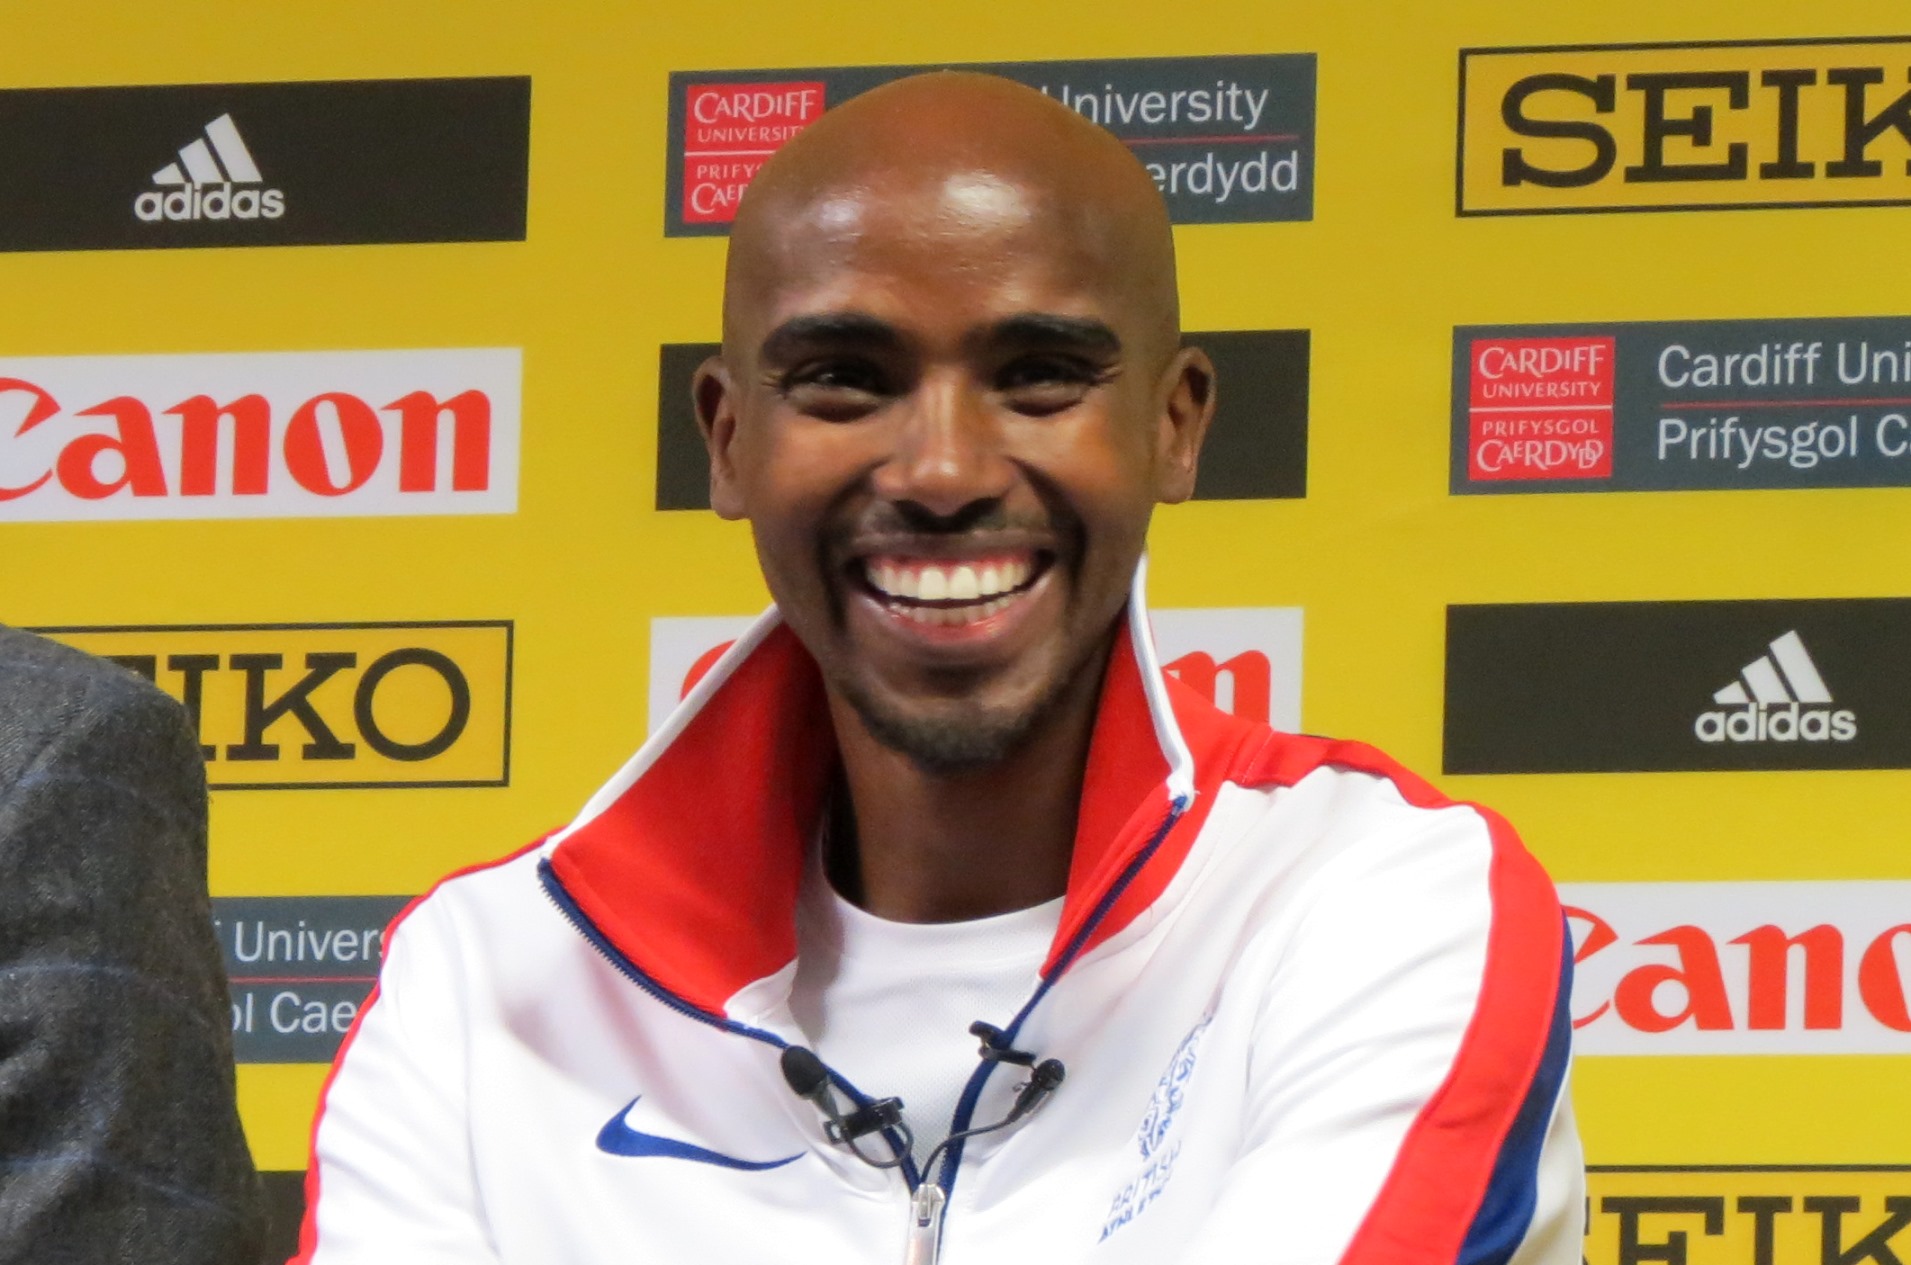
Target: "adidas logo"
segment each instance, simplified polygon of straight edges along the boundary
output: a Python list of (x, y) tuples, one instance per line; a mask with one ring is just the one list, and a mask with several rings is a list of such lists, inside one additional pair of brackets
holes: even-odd
[(174, 221), (279, 219), (284, 213), (284, 196), (281, 190), (254, 187), (262, 184), (263, 177), (229, 113), (222, 115), (205, 126), (204, 135), (178, 150), (178, 161), (163, 167), (151, 177), (158, 188), (139, 194), (134, 201), (135, 216), (146, 222)]
[(1835, 701), (1798, 633), (1794, 629), (1769, 643), (1769, 652), (1743, 667), (1739, 679), (1714, 692), (1713, 699), (1722, 709), (1702, 712), (1693, 724), (1696, 737), (1707, 743), (1733, 742), (1850, 741), (1858, 735), (1855, 713), (1825, 706)]

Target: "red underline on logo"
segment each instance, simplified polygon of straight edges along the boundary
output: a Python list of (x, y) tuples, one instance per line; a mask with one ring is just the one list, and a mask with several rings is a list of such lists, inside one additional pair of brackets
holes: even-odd
[(776, 149), (751, 149), (747, 150), (685, 151), (684, 157), (726, 157), (767, 156), (776, 153)]
[(1186, 144), (1209, 143), (1216, 144), (1279, 141), (1294, 141), (1299, 139), (1298, 134), (1269, 134), (1265, 135), (1243, 135), (1129, 138), (1123, 138), (1126, 144), (1133, 145)]
[(1509, 412), (1537, 412), (1611, 411), (1613, 406), (1609, 404), (1583, 404), (1542, 402), (1528, 405), (1482, 406), (1469, 406), (1469, 412), (1478, 413)]
[(305, 976), (283, 977), (235, 977), (229, 977), (229, 983), (235, 985), (305, 984), (322, 983), (361, 983), (368, 984), (376, 982), (377, 976)]
[(1839, 399), (1805, 400), (1736, 400), (1714, 401), (1682, 401), (1666, 402), (1661, 405), (1662, 409), (1685, 408), (1743, 408), (1766, 407), (1827, 407), (1844, 405), (1863, 406), (1890, 405), (1911, 405), (1911, 398), (1845, 398)]

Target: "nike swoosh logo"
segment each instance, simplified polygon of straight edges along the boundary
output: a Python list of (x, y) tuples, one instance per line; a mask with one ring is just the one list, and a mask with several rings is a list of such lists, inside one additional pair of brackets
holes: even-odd
[(801, 1158), (801, 1153), (777, 1160), (759, 1162), (740, 1159), (688, 1143), (633, 1129), (627, 1122), (628, 1112), (642, 1099), (641, 1094), (605, 1124), (596, 1139), (597, 1148), (605, 1153), (627, 1157), (663, 1157), (697, 1162), (740, 1171), (763, 1171), (779, 1168)]

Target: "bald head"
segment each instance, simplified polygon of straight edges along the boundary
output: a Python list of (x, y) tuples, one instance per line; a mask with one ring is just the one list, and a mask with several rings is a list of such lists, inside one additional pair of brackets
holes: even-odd
[(1161, 361), (1179, 341), (1173, 241), (1165, 204), (1143, 166), (1116, 137), (1042, 93), (997, 76), (946, 70), (897, 80), (833, 108), (776, 153), (754, 178), (742, 201), (731, 235), (725, 294), (725, 358), (740, 352), (745, 333), (792, 278), (814, 279), (818, 266), (850, 265), (854, 247), (873, 238), (943, 252), (982, 235), (1019, 234), (1069, 276), (1108, 292), (1149, 334), (1146, 359)]

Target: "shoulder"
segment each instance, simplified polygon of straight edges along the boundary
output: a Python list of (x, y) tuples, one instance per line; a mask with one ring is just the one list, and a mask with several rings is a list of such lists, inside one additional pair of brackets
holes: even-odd
[(1303, 735), (1270, 733), (1235, 762), (1228, 779), (1238, 799), (1233, 832), (1254, 851), (1262, 853), (1291, 879), (1305, 875), (1313, 887), (1473, 889), (1489, 896), (1495, 914), (1509, 903), (1531, 908), (1543, 919), (1560, 917), (1551, 882), (1507, 819), (1487, 806), (1451, 796), (1378, 749), (1365, 743)]
[(1170, 678), (1167, 686), (1176, 719), (1192, 754), (1200, 798), (1232, 800), (1231, 811), (1221, 814), (1215, 824), (1232, 823), (1223, 833), (1276, 834), (1287, 853), (1300, 845), (1333, 852), (1354, 851), (1383, 854), (1400, 849), (1466, 851), (1481, 848), (1522, 856), (1526, 853), (1511, 825), (1488, 807), (1452, 797), (1376, 747), (1359, 741), (1278, 731), (1265, 724), (1222, 713), (1212, 702)]
[(179, 703), (131, 671), (38, 636), (0, 626), (0, 875), (81, 875), (88, 891), (121, 901), (123, 910), (154, 899), (160, 886), (203, 904), (206, 806), (204, 769), (196, 738)]
[(130, 670), (49, 639), (0, 624), (0, 758), (0, 768), (60, 738), (73, 738), (128, 726), (129, 736), (175, 740), (185, 733), (184, 711), (175, 700)]
[(540, 872), (543, 838), (504, 855), (455, 870), (441, 878), (397, 914), (389, 924), (385, 938), (388, 954), (402, 944), (408, 952), (431, 952), (430, 946), (459, 946), (458, 956), (513, 950), (514, 946), (499, 941), (520, 940), (528, 929), (545, 923), (557, 910), (544, 893)]

